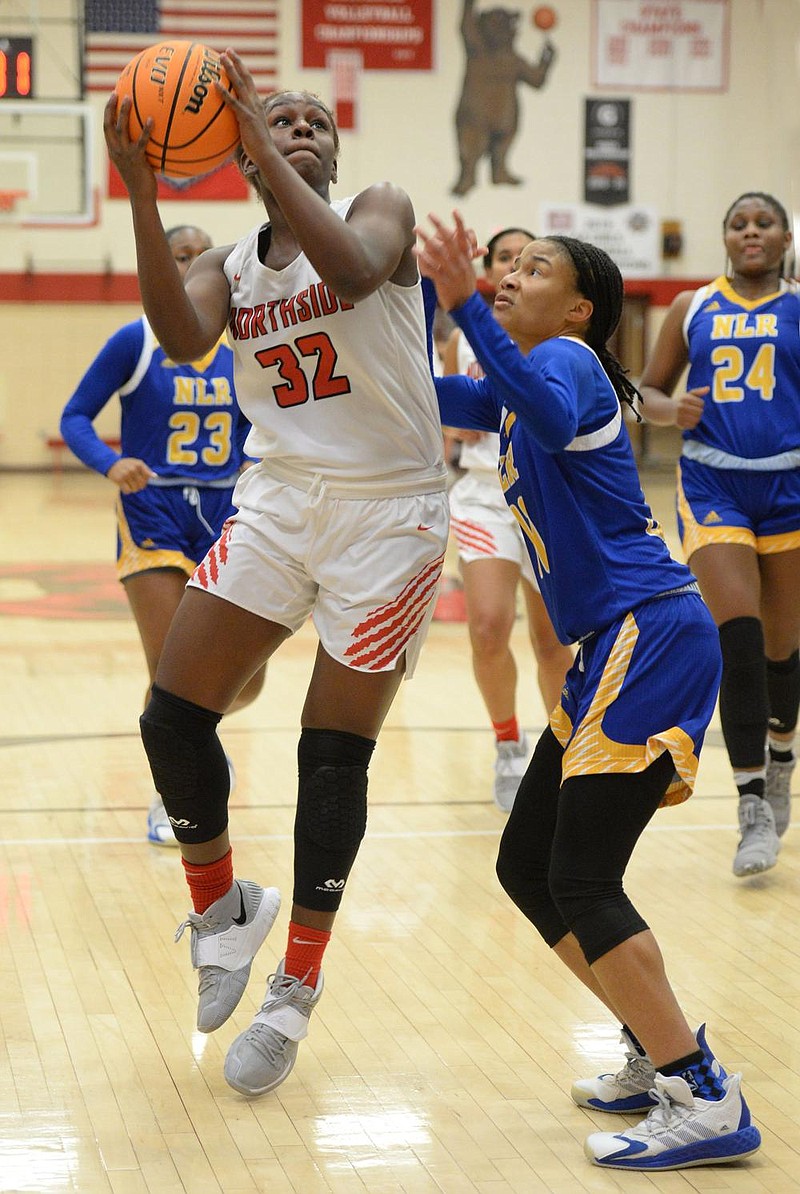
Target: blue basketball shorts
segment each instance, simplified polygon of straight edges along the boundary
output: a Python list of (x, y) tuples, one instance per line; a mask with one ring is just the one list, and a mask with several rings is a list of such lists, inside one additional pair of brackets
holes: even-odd
[(687, 799), (693, 790), (703, 739), (715, 708), (721, 673), (721, 658), (718, 631), (699, 593), (685, 593), (647, 601), (582, 643), (575, 662), (567, 675), (561, 701), (551, 715), (550, 726), (564, 750), (562, 780), (579, 775), (642, 772), (666, 750), (671, 754), (676, 773), (661, 803), (674, 804)]
[(714, 468), (684, 457), (678, 463), (677, 508), (678, 528), (687, 562), (698, 548), (711, 544), (731, 543), (749, 545), (760, 555), (779, 553), (800, 547), (800, 469), (765, 472)]
[(173, 486), (149, 486), (134, 494), (119, 494), (116, 507), (117, 521), (117, 573), (120, 581), (152, 569), (176, 568), (190, 576), (218, 537), (225, 522), (235, 511), (232, 501), (233, 487), (220, 488), (185, 484)]

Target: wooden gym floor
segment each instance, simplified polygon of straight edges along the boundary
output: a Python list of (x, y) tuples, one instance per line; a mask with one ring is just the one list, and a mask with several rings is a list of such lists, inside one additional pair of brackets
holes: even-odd
[[(292, 1075), (275, 1094), (248, 1102), (225, 1085), (221, 1066), (228, 1043), (249, 1023), (284, 947), (290, 895), (297, 724), (316, 639), (307, 627), (276, 656), (260, 700), (225, 723), (223, 737), (238, 772), (231, 814), (237, 874), (281, 887), (286, 905), (255, 963), (246, 996), (230, 1022), (209, 1038), (194, 1032), (195, 986), (186, 937), (176, 946), (172, 934), (189, 906), (177, 852), (148, 846), (143, 835), (151, 791), (136, 724), (146, 685), (139, 643), (113, 572), (112, 488), (92, 474), (2, 476), (0, 508), (6, 546), (0, 571), (0, 966), (0, 1189), (4, 1192), (299, 1194), (471, 1194), (683, 1191), (789, 1194), (800, 1186), (800, 821), (787, 832), (779, 864), (771, 873), (745, 881), (733, 879), (735, 800), (717, 722), (709, 735), (696, 794), (686, 806), (660, 812), (642, 840), (629, 871), (628, 888), (660, 939), (678, 995), (692, 1025), (707, 1020), (709, 1040), (729, 1070), (740, 1069), (764, 1148), (747, 1164), (649, 1176), (597, 1170), (584, 1161), (581, 1142), (592, 1129), (615, 1130), (629, 1121), (577, 1109), (568, 1096), (573, 1078), (616, 1069), (622, 1061), (615, 1024), (558, 964), (499, 888), (493, 866), (503, 819), (491, 802), (493, 745), (470, 669), (465, 625), (435, 622), (418, 671), (396, 701), (371, 768), (369, 827), (326, 960), (326, 989)], [(520, 715), (534, 735), (545, 723), (522, 623), (518, 621), (514, 643), (521, 666)], [(648, 497), (671, 535), (671, 476), (644, 476)]]

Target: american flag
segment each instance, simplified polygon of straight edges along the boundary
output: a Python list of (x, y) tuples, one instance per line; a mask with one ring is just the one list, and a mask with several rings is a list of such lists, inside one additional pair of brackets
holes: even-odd
[(85, 23), (84, 86), (87, 91), (111, 92), (123, 67), (137, 54), (158, 40), (171, 38), (201, 42), (218, 51), (230, 46), (240, 53), (261, 93), (276, 89), (281, 0), (188, 0), (85, 0)]

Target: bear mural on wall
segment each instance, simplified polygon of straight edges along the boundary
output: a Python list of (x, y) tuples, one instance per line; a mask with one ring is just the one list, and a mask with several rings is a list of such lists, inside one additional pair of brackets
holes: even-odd
[(529, 62), (513, 49), (520, 16), (519, 11), (496, 7), (475, 13), (475, 0), (464, 0), (461, 24), (461, 32), (466, 53), (466, 68), (455, 120), (461, 175), (452, 190), (453, 195), (465, 196), (476, 184), (476, 167), (483, 157), (489, 157), (492, 184), (518, 185), (522, 180), (511, 173), (506, 163), (508, 153), (517, 131), (519, 115), (518, 84), (523, 83), (538, 89), (544, 84), (556, 53), (553, 43), (547, 38), (537, 62)]

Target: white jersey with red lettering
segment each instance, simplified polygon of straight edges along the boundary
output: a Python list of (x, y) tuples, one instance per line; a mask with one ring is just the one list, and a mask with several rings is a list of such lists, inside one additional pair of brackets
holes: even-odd
[[(499, 482), (498, 467), (500, 440), (499, 433), (484, 432), (476, 443), (463, 443), (459, 455), (459, 464), (461, 468), (475, 474), (482, 474), (486, 479), (495, 481), (498, 499), (497, 508), (508, 510)], [(477, 378), (485, 376), (466, 337), (460, 330), (456, 347), (456, 359), (458, 373)]]
[[(388, 496), (442, 491), (446, 484), (441, 425), (427, 358), (425, 326), (420, 284), (404, 287), (388, 281), (356, 305), (342, 301), (329, 290), (303, 251), (284, 268), (276, 272), (259, 261), (259, 238), (269, 231), (262, 224), (237, 243), (223, 265), (231, 290), (229, 332), (235, 358), (237, 400), (254, 427), (247, 442), (247, 454), (264, 459), (264, 469), (288, 483), (318, 478), (352, 496)], [(354, 198), (333, 201), (331, 209), (345, 220)]]

